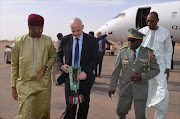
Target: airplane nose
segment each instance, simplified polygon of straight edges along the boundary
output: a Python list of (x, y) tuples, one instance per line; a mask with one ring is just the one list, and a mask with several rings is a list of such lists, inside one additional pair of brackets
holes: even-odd
[(98, 29), (97, 32), (99, 31), (103, 34), (102, 35), (106, 33), (112, 33), (108, 35), (109, 36), (105, 38), (108, 40), (112, 40), (113, 42), (114, 38), (113, 36), (114, 34), (114, 28), (116, 25), (114, 24), (116, 24), (114, 19), (110, 21), (105, 24)]
[(119, 41), (119, 39), (124, 42), (125, 41), (126, 43), (127, 39), (128, 38), (124, 37), (128, 35), (128, 29), (126, 28), (130, 28), (132, 27), (131, 24), (127, 24), (126, 26), (127, 21), (125, 19), (119, 18), (118, 19), (114, 19), (108, 22), (98, 29), (98, 32), (99, 30), (102, 34), (103, 36), (103, 34), (113, 32), (107, 36), (106, 39), (108, 40), (115, 41)]

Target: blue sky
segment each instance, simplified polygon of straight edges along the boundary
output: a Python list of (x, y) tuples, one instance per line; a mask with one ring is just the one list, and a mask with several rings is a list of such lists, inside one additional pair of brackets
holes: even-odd
[(149, 4), (159, 3), (171, 1), (179, 1), (177, 0), (0, 0), (0, 40), (12, 40), (15, 38), (14, 37), (28, 33), (28, 29), (27, 20), (29, 14), (34, 13), (42, 15), (45, 19), (44, 30), (43, 34), (45, 34), (51, 36), (53, 40), (57, 40), (56, 36), (58, 32), (60, 32), (64, 35), (71, 33), (69, 25), (71, 19), (75, 17), (79, 17), (83, 22), (84, 26), (84, 32), (88, 33), (90, 31), (94, 31), (94, 32), (100, 27), (107, 22), (112, 19), (121, 12), (126, 9), (133, 6)]

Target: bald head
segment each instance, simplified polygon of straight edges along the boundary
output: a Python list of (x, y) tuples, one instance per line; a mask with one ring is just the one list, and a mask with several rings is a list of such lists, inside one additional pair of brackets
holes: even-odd
[(159, 19), (158, 16), (157, 12), (151, 12), (151, 14), (150, 12), (148, 16), (151, 15), (154, 17), (156, 18), (154, 19)]
[(101, 32), (97, 32), (96, 35), (97, 38), (101, 36)]
[(76, 26), (83, 25), (81, 19), (77, 18), (73, 18), (70, 23), (71, 26)]
[(81, 35), (83, 31), (84, 26), (81, 20), (82, 19), (77, 18), (73, 18), (70, 23), (70, 27), (72, 32), (72, 34), (75, 38), (79, 38)]

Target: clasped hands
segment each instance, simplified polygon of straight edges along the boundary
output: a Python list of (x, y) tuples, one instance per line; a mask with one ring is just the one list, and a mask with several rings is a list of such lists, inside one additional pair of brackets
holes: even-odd
[(142, 79), (141, 72), (135, 72), (136, 75), (130, 77), (130, 82), (134, 83), (138, 81), (141, 81)]
[[(85, 80), (87, 76), (87, 75), (83, 70), (77, 78), (77, 80)], [(68, 70), (69, 65), (65, 64), (66, 65), (62, 65), (60, 68), (63, 72), (68, 73), (69, 73)]]
[[(139, 81), (143, 80), (142, 79), (141, 72), (135, 72), (136, 75), (130, 77), (131, 80), (129, 80), (133, 83)], [(115, 92), (114, 90), (109, 90), (108, 94), (111, 99), (112, 99)]]

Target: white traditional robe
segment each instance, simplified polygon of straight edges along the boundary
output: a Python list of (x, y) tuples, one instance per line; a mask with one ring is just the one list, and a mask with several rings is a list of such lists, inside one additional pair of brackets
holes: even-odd
[[(169, 94), (167, 86), (167, 82), (166, 77), (167, 79), (167, 74), (164, 74), (165, 70), (171, 68), (171, 62), (173, 49), (172, 48), (172, 43), (169, 31), (166, 29), (160, 26), (159, 25), (157, 30), (152, 30), (147, 26), (139, 30), (141, 32), (145, 34), (146, 36), (143, 37), (142, 47), (147, 47), (153, 50), (154, 50), (154, 54), (157, 59), (157, 63), (158, 63), (160, 68), (160, 72), (156, 77), (151, 80), (149, 80), (149, 91), (148, 95), (147, 104), (148, 107), (153, 106), (165, 111), (167, 110), (169, 98)], [(153, 41), (153, 46), (151, 46), (151, 41)], [(150, 35), (153, 34), (155, 35)], [(154, 38), (151, 38), (152, 37)]]

